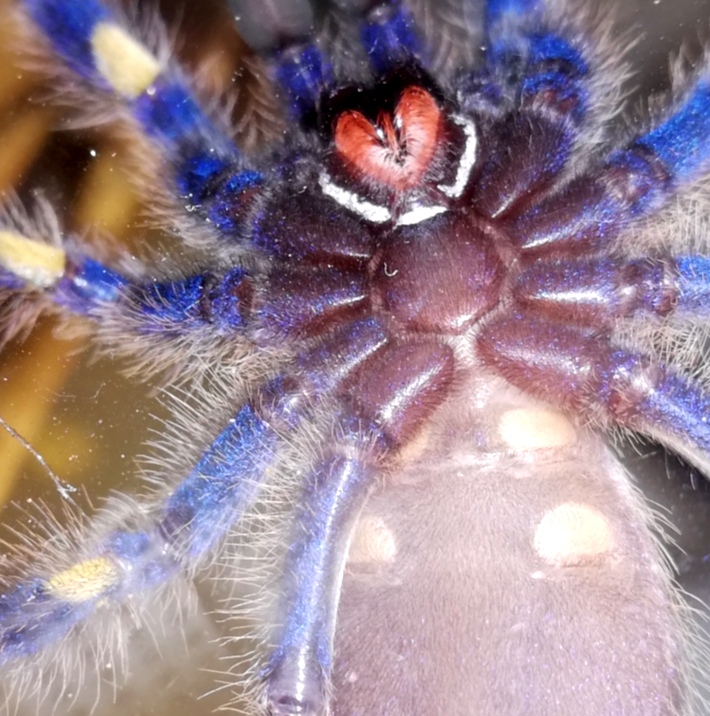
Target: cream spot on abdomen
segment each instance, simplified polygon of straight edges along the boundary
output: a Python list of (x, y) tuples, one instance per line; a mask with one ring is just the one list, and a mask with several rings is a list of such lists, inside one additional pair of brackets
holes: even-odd
[(397, 545), (395, 536), (380, 517), (366, 516), (359, 521), (351, 542), (348, 557), (348, 562), (357, 563), (380, 564), (393, 562), (397, 554)]
[(545, 513), (536, 529), (534, 537), (534, 548), (539, 556), (550, 565), (563, 567), (584, 565), (601, 559), (611, 552), (614, 546), (614, 537), (610, 523), (602, 513), (592, 506), (569, 502), (561, 504)]
[(542, 409), (515, 408), (507, 411), (501, 415), (498, 429), (502, 440), (510, 447), (517, 450), (538, 449), (562, 447), (576, 443), (577, 437), (575, 428), (565, 416), (555, 411)]

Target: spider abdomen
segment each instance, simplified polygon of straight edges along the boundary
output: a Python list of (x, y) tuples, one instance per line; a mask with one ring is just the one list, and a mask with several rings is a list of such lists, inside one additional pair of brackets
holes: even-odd
[[(355, 534), (343, 586), (336, 645), (334, 715), (381, 714), (396, 716), (415, 714), (483, 715), (618, 714), (673, 716), (682, 712), (682, 644), (677, 637), (672, 595), (657, 562), (656, 548), (645, 524), (647, 517), (617, 460), (586, 430), (569, 424), (561, 415), (503, 387), (478, 371), (476, 380), (438, 414), (418, 459), (378, 490), (366, 506)], [(393, 689), (379, 687), (389, 682), (398, 685)], [(470, 407), (483, 404), (481, 413)]]

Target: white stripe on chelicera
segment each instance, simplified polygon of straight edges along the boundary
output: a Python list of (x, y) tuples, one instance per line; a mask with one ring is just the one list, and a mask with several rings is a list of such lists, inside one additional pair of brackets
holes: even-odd
[(457, 171), (454, 183), (449, 185), (439, 184), (438, 189), (447, 196), (451, 198), (457, 198), (461, 196), (467, 184), (477, 156), (477, 132), (474, 122), (462, 116), (453, 116), (452, 118), (455, 123), (463, 127), (463, 130), (466, 137), (466, 142)]
[(352, 211), (367, 220), (374, 223), (385, 223), (391, 220), (391, 213), (387, 208), (364, 200), (359, 197), (354, 193), (334, 184), (326, 173), (321, 173), (319, 177), (319, 184), (324, 194), (330, 197), (343, 207)]
[(411, 209), (400, 216), (396, 222), (396, 226), (415, 225), (447, 211), (446, 206), (436, 205), (429, 206), (417, 206)]

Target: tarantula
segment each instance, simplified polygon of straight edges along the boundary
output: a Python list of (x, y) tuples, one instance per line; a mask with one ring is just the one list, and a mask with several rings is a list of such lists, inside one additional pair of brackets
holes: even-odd
[[(261, 54), (293, 126), (276, 148), (259, 153), (239, 149), (220, 110), (207, 105), (177, 65), (156, 22), (147, 30), (99, 0), (19, 0), (15, 16), (40, 54), (59, 56), (62, 100), (81, 104), (90, 92), (89, 115), (116, 113), (139, 132), (135, 180), (145, 189), (159, 175), (155, 212), (179, 238), (185, 258), (171, 266), (98, 258), (82, 242), (60, 231), (45, 205), (34, 218), (9, 202), (0, 229), (0, 286), (13, 312), (4, 325), (10, 336), (41, 308), (89, 318), (107, 349), (135, 356), (138, 375), (165, 370), (189, 397), (172, 403), (175, 417), (158, 449), (151, 489), (136, 498), (112, 498), (100, 517), (57, 535), (53, 522), (25, 544), (20, 571), (0, 594), (0, 658), (13, 699), (68, 682), (72, 669), (115, 660), (114, 618), (218, 562), (237, 588), (223, 606), (230, 619), (245, 614), (255, 621), (244, 679), (253, 707), (273, 714), (584, 713), (676, 714), (688, 709), (686, 647), (676, 601), (644, 511), (603, 437), (618, 428), (650, 436), (710, 473), (710, 398), (696, 369), (701, 354), (682, 322), (704, 318), (710, 293), (710, 263), (702, 236), (707, 206), (703, 181), (710, 167), (710, 77), (705, 67), (679, 81), (673, 102), (634, 136), (613, 136), (609, 129), (624, 75), (603, 32), (589, 34), (583, 18), (554, 2), (489, 0), (484, 10), (482, 58), (442, 61), (434, 23), (420, 22), (415, 3), (338, 0), (319, 24), (309, 4), (240, 2), (243, 35)], [(667, 249), (683, 215), (692, 250)], [(467, 19), (457, 29), (474, 42)]]

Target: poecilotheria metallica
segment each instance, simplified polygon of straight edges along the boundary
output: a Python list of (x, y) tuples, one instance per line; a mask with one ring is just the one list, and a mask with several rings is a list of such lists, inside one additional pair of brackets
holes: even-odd
[(41, 310), (89, 324), (102, 351), (127, 357), (134, 380), (165, 386), (168, 417), (149, 451), (146, 486), (83, 516), (77, 507), (67, 528), (35, 506), (25, 511), (25, 538), (6, 561), (0, 607), (0, 652), (10, 707), (91, 711), (98, 684), (131, 682), (133, 633), (178, 631), (192, 580), (213, 580), (224, 653), (222, 704), (243, 691), (251, 708), (276, 714), (575, 713), (676, 714), (689, 710), (689, 656), (681, 614), (643, 509), (604, 439), (618, 430), (652, 437), (707, 473), (710, 435), (701, 328), (708, 300), (707, 201), (703, 181), (710, 167), (710, 79), (704, 66), (675, 68), (673, 96), (652, 103), (649, 117), (620, 129), (626, 71), (609, 27), (587, 8), (522, 0), (441, 5), (342, 1), (322, 10), (304, 3), (240, 3), (241, 35), (254, 49), (251, 74), (271, 77), (273, 102), (237, 79), (238, 101), (273, 128), (271, 141), (242, 138), (228, 119), (231, 107), (174, 61), (169, 34), (155, 17), (91, 1), (22, 0), (11, 9), (17, 34), (52, 81), (56, 104), (73, 106), (84, 126), (115, 119), (129, 138), (130, 172), (154, 219), (172, 234), (158, 249), (97, 248), (58, 222), (46, 199), (6, 200), (0, 237), (5, 334), (20, 334)]

